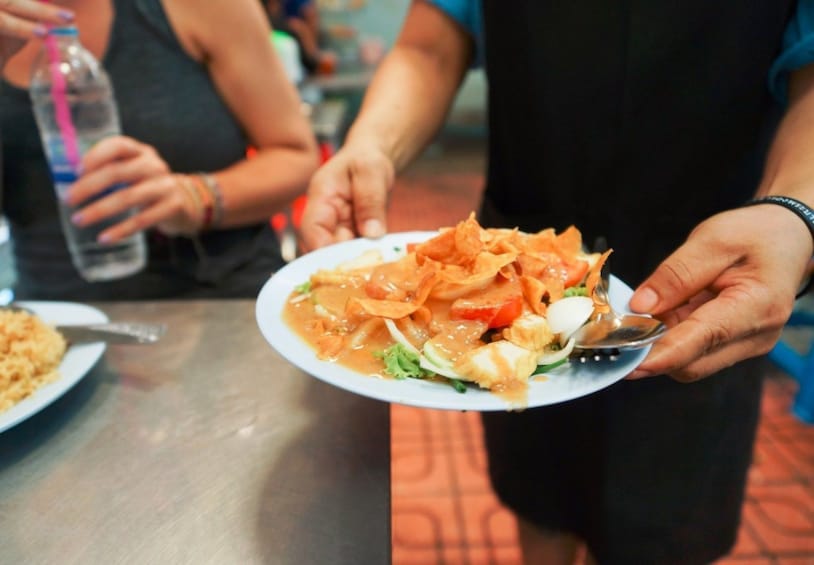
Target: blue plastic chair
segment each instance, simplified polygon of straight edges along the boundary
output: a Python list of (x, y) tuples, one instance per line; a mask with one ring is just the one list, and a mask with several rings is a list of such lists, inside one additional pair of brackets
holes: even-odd
[[(810, 424), (814, 424), (814, 343), (810, 343), (808, 352), (802, 354), (798, 352), (782, 340), (769, 352), (769, 358), (782, 369), (792, 376), (799, 383), (799, 388), (794, 400), (792, 411), (800, 420)], [(796, 311), (792, 315), (786, 326), (805, 326), (814, 327), (814, 314), (808, 312)]]

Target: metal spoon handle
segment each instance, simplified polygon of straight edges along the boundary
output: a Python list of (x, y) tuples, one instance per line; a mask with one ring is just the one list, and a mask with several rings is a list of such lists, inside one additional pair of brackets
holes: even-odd
[(162, 324), (148, 324), (124, 322), (120, 323), (90, 324), (86, 325), (57, 325), (56, 330), (62, 334), (69, 342), (73, 344), (104, 341), (113, 344), (147, 344), (154, 343), (160, 339), (166, 331), (166, 326)]

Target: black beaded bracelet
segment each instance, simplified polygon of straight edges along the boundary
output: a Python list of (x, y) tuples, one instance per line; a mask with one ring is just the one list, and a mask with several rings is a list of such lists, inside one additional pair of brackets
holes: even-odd
[[(794, 213), (804, 221), (814, 238), (814, 211), (801, 201), (789, 197), (776, 195), (772, 195), (750, 200), (742, 206), (748, 206), (762, 204), (775, 204), (786, 208)], [(814, 287), (814, 276), (810, 276), (808, 280), (797, 294), (798, 298), (804, 295)]]

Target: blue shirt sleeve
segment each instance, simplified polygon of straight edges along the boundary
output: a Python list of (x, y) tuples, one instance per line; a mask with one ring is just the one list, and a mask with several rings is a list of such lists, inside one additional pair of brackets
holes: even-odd
[(477, 52), (475, 56), (475, 60), (478, 64), (482, 60), (483, 50), (483, 39), (481, 16), (481, 0), (426, 0), (431, 4), (438, 8), (449, 16), (464, 28), (472, 37), (475, 42)]
[(445, 13), (466, 29), (469, 34), (475, 37), (480, 36), (480, 4), (479, 0), (428, 0), (429, 3), (434, 5)]
[(780, 102), (785, 103), (787, 99), (789, 73), (802, 67), (814, 61), (814, 0), (800, 0), (795, 14), (784, 33), (782, 50), (780, 55), (775, 61), (769, 71), (769, 89), (774, 97)]

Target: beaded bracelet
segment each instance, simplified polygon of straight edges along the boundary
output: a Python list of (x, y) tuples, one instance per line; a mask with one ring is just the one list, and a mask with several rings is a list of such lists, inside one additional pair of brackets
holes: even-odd
[[(743, 206), (749, 206), (763, 204), (773, 204), (781, 206), (789, 210), (794, 213), (804, 221), (814, 238), (814, 211), (801, 201), (785, 196), (771, 195), (747, 201)], [(814, 285), (814, 276), (810, 276), (809, 278), (797, 295), (798, 298), (811, 290)]]

